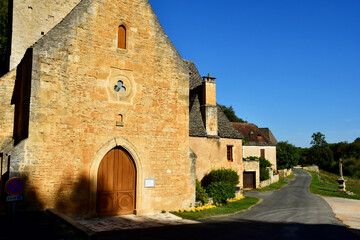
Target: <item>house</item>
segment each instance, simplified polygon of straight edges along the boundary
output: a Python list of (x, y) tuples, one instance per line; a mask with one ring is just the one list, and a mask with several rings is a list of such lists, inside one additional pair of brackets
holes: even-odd
[(215, 79), (209, 75), (202, 78), (199, 73), (194, 63), (190, 61), (185, 61), (189, 69), (190, 77), (190, 95), (189, 110), (190, 114), (189, 119), (189, 136), (190, 134), (189, 144), (190, 148), (196, 156), (196, 176), (199, 181), (213, 169), (226, 168), (230, 168), (236, 171), (240, 177), (240, 182), (239, 186), (243, 187), (242, 180), (243, 165), (242, 162), (243, 157), (242, 142), (243, 136), (235, 129), (222, 111), (217, 105), (216, 100), (216, 84)]
[[(189, 144), (198, 155), (198, 159), (202, 159), (202, 153), (198, 152), (193, 140), (195, 136), (189, 137), (189, 87), (189, 68), (166, 35), (147, 0), (93, 0), (69, 1), (65, 4), (55, 1), (37, 0), (30, 5), (14, 0), (13, 27), (11, 70), (0, 78), (0, 159), (3, 167), (1, 174), (3, 183), (10, 177), (22, 177), (26, 182), (24, 200), (17, 206), (29, 209), (38, 208), (42, 209), (53, 208), (75, 216), (85, 217), (124, 214), (143, 214), (193, 206), (195, 197), (195, 160), (189, 149)], [(221, 139), (224, 130), (219, 126), (219, 134), (215, 131), (213, 140), (204, 135), (204, 141), (212, 141), (226, 147), (231, 145), (234, 156), (233, 164), (222, 158), (226, 164), (233, 165), (241, 162), (241, 139), (236, 143)], [(20, 29), (24, 22), (29, 28)], [(32, 37), (24, 38), (22, 34)], [(41, 12), (46, 13), (40, 18)]]
[(258, 128), (255, 124), (249, 123), (237, 123), (233, 122), (232, 124), (238, 132), (242, 134), (245, 137), (243, 147), (244, 167), (244, 178), (246, 178), (246, 188), (254, 188), (260, 185), (259, 171), (257, 165), (258, 164), (256, 161), (246, 158), (252, 156), (257, 157), (261, 157), (267, 159), (272, 165), (272, 169), (275, 170), (277, 169), (276, 160), (276, 147), (277, 141), (272, 133), (269, 128)]

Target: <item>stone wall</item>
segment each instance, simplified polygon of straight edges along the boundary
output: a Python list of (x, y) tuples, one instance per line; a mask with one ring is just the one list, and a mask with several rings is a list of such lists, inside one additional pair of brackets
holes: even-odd
[[(195, 182), (191, 180), (192, 163), (188, 156), (189, 136), (189, 116), (188, 112), (189, 86), (188, 71), (182, 59), (164, 32), (147, 0), (83, 0), (64, 20), (39, 40), (33, 47), (33, 66), (31, 94), (29, 137), (16, 146), (11, 152), (14, 165), (13, 173), (27, 178), (25, 200), (36, 200), (40, 208), (56, 208), (75, 215), (84, 215), (95, 210), (96, 198), (96, 171), (102, 157), (113, 147), (120, 146), (126, 149), (134, 159), (137, 171), (136, 202), (136, 210), (137, 214), (187, 208), (194, 203)], [(127, 30), (127, 49), (117, 49), (117, 30), (119, 25), (124, 25)], [(157, 185), (153, 188), (144, 188), (145, 178), (155, 178)], [(113, 91), (121, 80), (125, 91)], [(237, 148), (241, 154), (241, 144)]]
[(31, 46), (64, 18), (81, 0), (62, 0), (58, 1), (36, 0), (13, 0), (13, 14), (12, 37), (12, 43), (10, 63), (10, 69), (15, 68), (22, 58), (27, 48)]
[(319, 172), (319, 167), (317, 166), (306, 166), (301, 168), (309, 171)]
[(292, 172), (292, 169), (281, 169), (283, 170), (278, 170), (280, 177), (285, 177), (289, 176)]
[(273, 169), (272, 168), (268, 168), (270, 179), (266, 180), (260, 182), (259, 187), (262, 188), (270, 185), (279, 181), (279, 174), (274, 175), (273, 173)]
[(4, 152), (8, 145), (12, 146), (11, 145), (13, 135), (14, 121), (14, 106), (11, 101), (12, 99), (15, 82), (16, 74), (16, 68), (2, 77), (0, 79), (0, 93), (1, 91), (0, 98), (0, 152)]
[(260, 173), (259, 160), (252, 160), (244, 158), (243, 163), (244, 168), (243, 171), (254, 172), (255, 172), (256, 184), (256, 188), (260, 186)]
[(260, 154), (260, 150), (263, 149), (265, 150), (265, 159), (266, 159), (272, 164), (272, 168), (275, 169), (277, 169), (276, 156), (276, 147), (274, 146), (244, 146), (243, 148), (244, 154), (244, 158), (252, 156), (258, 157), (262, 156)]
[[(239, 186), (243, 186), (243, 179), (242, 171), (243, 173), (242, 150), (242, 139), (215, 138), (197, 137), (190, 137), (190, 147), (197, 156), (196, 163), (196, 176), (199, 181), (208, 173), (212, 170), (222, 168), (227, 168), (235, 170), (238, 174), (240, 178)], [(233, 145), (233, 162), (229, 162), (227, 159), (227, 145)]]

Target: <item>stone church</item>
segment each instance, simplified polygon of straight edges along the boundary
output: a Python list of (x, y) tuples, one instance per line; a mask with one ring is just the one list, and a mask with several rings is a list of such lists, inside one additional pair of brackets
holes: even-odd
[(141, 214), (193, 207), (195, 195), (195, 159), (189, 148), (189, 68), (166, 35), (147, 0), (100, 0), (26, 1), (14, 0), (12, 11), (13, 18), (11, 44), (10, 71), (0, 78), (0, 152), (2, 185), (7, 178), (22, 177), (26, 182), (24, 200), (18, 204), (25, 208), (55, 208), (69, 214), (84, 217), (124, 214)]

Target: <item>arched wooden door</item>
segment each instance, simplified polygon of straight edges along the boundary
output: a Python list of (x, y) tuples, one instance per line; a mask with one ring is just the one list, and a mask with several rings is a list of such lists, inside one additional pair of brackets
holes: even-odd
[(130, 156), (123, 150), (118, 148), (115, 148), (108, 152), (101, 161), (98, 171), (97, 184), (97, 212), (99, 216), (107, 216), (125, 214), (134, 214), (135, 205), (136, 169), (134, 163)]

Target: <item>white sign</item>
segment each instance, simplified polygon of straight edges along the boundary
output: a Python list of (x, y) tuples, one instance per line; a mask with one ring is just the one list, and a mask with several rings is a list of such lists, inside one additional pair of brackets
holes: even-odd
[(145, 179), (145, 188), (151, 188), (155, 187), (155, 179), (153, 178), (147, 178), (149, 179)]
[(16, 196), (7, 196), (6, 201), (18, 201), (23, 200), (23, 196), (22, 195), (18, 195)]

